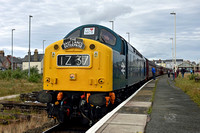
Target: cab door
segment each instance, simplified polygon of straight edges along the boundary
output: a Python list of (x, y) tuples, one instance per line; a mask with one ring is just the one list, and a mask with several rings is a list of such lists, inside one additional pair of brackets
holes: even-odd
[(127, 87), (128, 85), (128, 71), (129, 73), (128, 66), (128, 46), (127, 42), (123, 39), (122, 38), (121, 50), (121, 54), (125, 56), (124, 66), (125, 68), (124, 67), (125, 73), (125, 77), (124, 86)]
[(128, 45), (126, 41), (124, 40), (122, 40), (121, 53), (121, 54), (125, 56), (125, 78), (128, 79)]

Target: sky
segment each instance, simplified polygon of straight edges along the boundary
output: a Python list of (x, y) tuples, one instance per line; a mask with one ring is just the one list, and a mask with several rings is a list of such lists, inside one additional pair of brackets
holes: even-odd
[[(81, 25), (88, 24), (99, 24), (112, 29), (112, 23), (108, 21), (114, 21), (114, 31), (123, 37), (128, 40), (128, 31), (130, 34), (130, 42), (142, 55), (151, 60), (156, 59), (172, 59), (172, 40), (169, 39), (173, 37), (173, 45), (175, 44), (175, 19), (176, 21), (176, 59), (181, 59), (199, 62), (200, 60), (200, 16), (199, 18), (200, 10), (200, 0), (121, 0), (46, 0), (0, 0), (0, 50), (4, 50), (5, 55), (11, 55), (11, 44), (12, 29), (16, 29), (13, 32), (13, 36), (14, 56), (23, 58), (28, 53), (29, 41), (29, 15), (32, 15), (31, 22), (31, 53), (33, 54), (34, 50), (38, 49), (39, 53), (43, 53), (43, 40), (47, 40), (44, 43), (45, 47), (56, 41), (60, 40), (73, 29)], [(175, 12), (176, 16), (170, 14), (171, 12)]]

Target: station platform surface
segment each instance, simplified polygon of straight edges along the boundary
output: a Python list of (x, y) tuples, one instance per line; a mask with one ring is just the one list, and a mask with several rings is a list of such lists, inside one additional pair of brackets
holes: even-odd
[(156, 90), (155, 97), (152, 108), (151, 119), (147, 124), (145, 131), (147, 133), (200, 133), (200, 109), (197, 105), (197, 104), (193, 102), (187, 94), (186, 94), (180, 89), (174, 86), (174, 81), (166, 76), (162, 76), (158, 81)]
[(145, 128), (148, 117), (147, 113), (149, 108), (151, 107), (152, 103), (151, 101), (153, 93), (153, 90), (155, 86), (155, 82), (154, 80), (144, 86), (134, 97), (130, 98), (127, 103), (123, 106), (109, 119), (96, 131), (94, 132), (101, 133), (143, 133)]
[[(174, 86), (174, 81), (165, 75), (152, 81), (147, 84), (133, 97), (124, 105), (119, 109), (117, 111), (114, 115), (104, 122), (102, 122), (97, 130), (86, 132), (88, 133), (92, 132), (103, 133), (173, 133), (200, 133), (200, 109), (197, 104), (192, 101), (188, 95), (183, 92), (180, 88)], [(156, 88), (153, 104), (152, 103), (153, 89)], [(152, 105), (152, 111), (150, 115), (148, 113), (149, 109)]]

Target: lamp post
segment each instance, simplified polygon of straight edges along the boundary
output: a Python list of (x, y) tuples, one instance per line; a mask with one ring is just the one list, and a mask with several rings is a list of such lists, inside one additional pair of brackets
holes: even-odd
[(112, 23), (112, 29), (114, 32), (114, 21), (108, 21)]
[(125, 33), (128, 34), (128, 41), (130, 44), (130, 33), (128, 32)]
[(11, 39), (11, 49), (12, 53), (11, 60), (11, 69), (13, 72), (13, 31), (16, 29), (12, 29), (11, 32), (12, 32)]
[(175, 64), (174, 59), (173, 46), (173, 38), (170, 38), (171, 41), (172, 39), (172, 63), (173, 61), (172, 69), (174, 65)]
[(30, 77), (30, 60), (31, 54), (30, 50), (31, 38), (31, 18), (34, 16), (29, 15), (29, 49), (28, 54), (29, 66), (28, 73), (28, 77)]
[(176, 14), (177, 13), (173, 12), (169, 14), (174, 15), (174, 28), (175, 34), (174, 34), (175, 48), (175, 73), (177, 68), (176, 69), (177, 65), (176, 67)]
[(43, 40), (43, 55), (44, 53), (44, 42), (47, 40)]

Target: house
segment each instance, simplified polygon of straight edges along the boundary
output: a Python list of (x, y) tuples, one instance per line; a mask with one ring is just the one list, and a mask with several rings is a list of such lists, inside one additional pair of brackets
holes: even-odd
[(153, 60), (153, 62), (157, 65), (164, 67), (166, 67), (166, 65), (165, 60), (158, 59), (160, 60)]
[(4, 57), (4, 51), (0, 51), (0, 69), (4, 69), (5, 67), (4, 62), (6, 59), (6, 57)]
[[(34, 67), (38, 68), (40, 74), (43, 73), (43, 58), (44, 54), (38, 54), (38, 50), (36, 49), (35, 48), (34, 55), (31, 55), (31, 52), (30, 55), (30, 67)], [(22, 66), (23, 70), (25, 70), (29, 68), (29, 60), (28, 55), (26, 55), (23, 60)]]
[[(0, 68), (3, 69), (10, 69), (11, 68), (12, 56), (10, 55), (5, 56), (5, 55), (4, 51), (0, 51)], [(18, 68), (20, 68), (21, 70), (22, 66), (22, 59), (21, 58), (13, 57), (13, 70), (14, 70)]]
[(198, 72), (200, 72), (200, 64), (199, 62), (196, 66), (195, 70)]
[[(174, 63), (175, 61), (171, 59), (167, 59), (169, 60), (165, 60), (166, 66), (168, 68), (173, 68), (174, 67)], [(183, 64), (183, 59), (176, 59), (176, 64), (177, 66), (181, 64), (182, 62)]]
[[(168, 68), (173, 68), (174, 66), (174, 60), (170, 59), (164, 60), (158, 59), (160, 60), (154, 60), (152, 61), (156, 63), (155, 64)], [(176, 64), (179, 65), (183, 63), (183, 59), (176, 59)]]
[(188, 71), (193, 70), (193, 68), (196, 72), (196, 62), (195, 64), (189, 61), (185, 61), (177, 66), (179, 67), (177, 68), (182, 69), (183, 68), (187, 70)]

